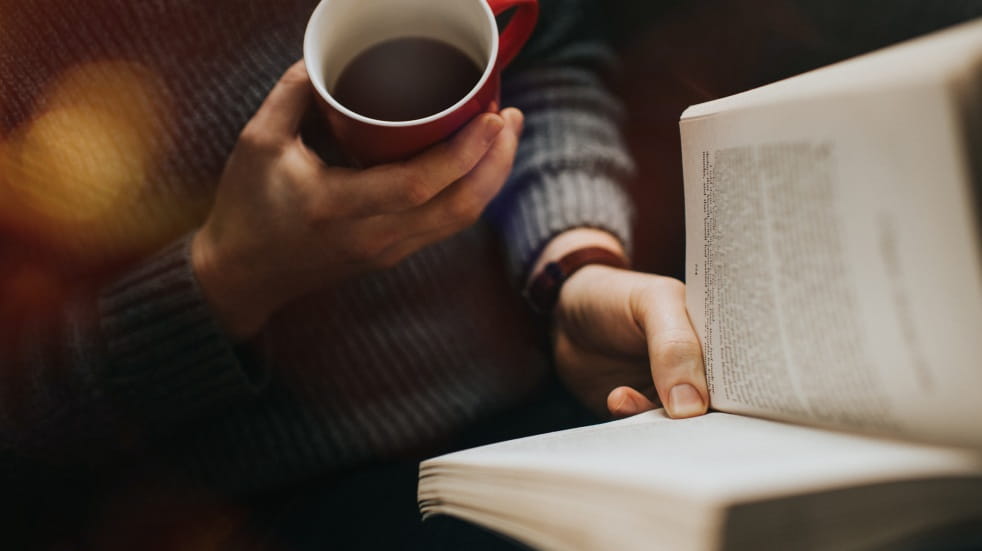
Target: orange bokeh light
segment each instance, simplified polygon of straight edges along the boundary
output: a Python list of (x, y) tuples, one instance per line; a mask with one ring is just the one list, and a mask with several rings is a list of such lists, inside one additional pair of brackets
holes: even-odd
[(171, 138), (167, 130), (173, 119), (165, 89), (157, 76), (140, 64), (122, 61), (99, 61), (70, 68), (54, 82), (38, 102), (35, 114), (12, 132), (0, 149), (0, 217), (17, 227), (43, 236), (57, 248), (91, 252), (95, 256), (102, 256), (108, 250), (132, 249), (139, 246), (133, 240), (153, 233), (144, 226), (152, 221), (129, 212), (141, 198), (162, 158), (169, 151)]

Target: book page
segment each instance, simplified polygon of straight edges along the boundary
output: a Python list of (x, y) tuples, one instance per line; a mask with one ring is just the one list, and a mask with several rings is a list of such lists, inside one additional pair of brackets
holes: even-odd
[(959, 109), (947, 80), (927, 77), (864, 90), (852, 80), (846, 90), (825, 89), (822, 94), (775, 96), (765, 105), (742, 98), (731, 105), (723, 101), (696, 109), (681, 121), (686, 197), (688, 307), (703, 344), (713, 407), (726, 411), (898, 435), (935, 442), (982, 447), (982, 337), (982, 272), (968, 158), (975, 145), (963, 144)]
[[(721, 413), (674, 421), (658, 409), (624, 420), (499, 443), (445, 455), (422, 463), (420, 492), (422, 502), (429, 498), (427, 476), (452, 472), (504, 486), (528, 487), (538, 481), (551, 488), (565, 488), (582, 493), (585, 488), (606, 487), (608, 492), (619, 486), (646, 500), (649, 512), (657, 513), (652, 495), (666, 497), (664, 515), (696, 503), (727, 504), (850, 486), (925, 477), (982, 476), (982, 456), (971, 452), (855, 435)], [(555, 476), (577, 482), (557, 486)]]
[(503, 442), (437, 457), (421, 463), (418, 499), (424, 517), (447, 513), (499, 531), (537, 548), (564, 550), (642, 550), (656, 548), (698, 551), (725, 548), (761, 549), (779, 540), (788, 548), (830, 549), (867, 548), (955, 520), (982, 516), (982, 456), (971, 451), (862, 436), (722, 413), (681, 420), (670, 420), (661, 409), (619, 421)]

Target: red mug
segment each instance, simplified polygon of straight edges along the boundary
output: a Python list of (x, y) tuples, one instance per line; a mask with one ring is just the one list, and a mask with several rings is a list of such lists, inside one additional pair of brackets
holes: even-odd
[[(500, 72), (512, 61), (531, 34), (538, 17), (539, 8), (536, 0), (323, 0), (313, 12), (305, 32), (304, 53), (306, 67), (318, 96), (318, 106), (325, 114), (336, 141), (346, 156), (356, 164), (364, 166), (406, 159), (449, 136), (480, 113), (497, 110), (500, 103)], [(476, 61), (483, 70), (478, 83), (453, 105), (437, 113), (419, 119), (406, 121), (385, 121), (364, 116), (344, 107), (330, 92), (342, 71), (353, 58), (371, 46), (387, 40), (402, 37), (430, 38), (450, 44)], [(505, 29), (499, 35), (495, 16), (516, 7)]]

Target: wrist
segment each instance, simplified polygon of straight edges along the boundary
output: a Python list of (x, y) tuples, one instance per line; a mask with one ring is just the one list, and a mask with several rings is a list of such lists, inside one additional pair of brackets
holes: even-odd
[(526, 281), (526, 287), (540, 273), (546, 264), (557, 261), (566, 255), (578, 249), (590, 247), (601, 247), (620, 255), (627, 261), (627, 256), (623, 245), (619, 239), (609, 232), (593, 228), (576, 228), (566, 231), (554, 237), (543, 249), (533, 266)]
[(550, 313), (559, 301), (561, 291), (567, 280), (585, 268), (596, 265), (619, 269), (629, 268), (630, 264), (618, 239), (605, 231), (586, 228), (580, 228), (562, 233), (551, 241), (543, 251), (533, 269), (526, 285), (525, 295), (533, 309), (542, 314)]
[(238, 340), (245, 340), (256, 335), (261, 329), (274, 309), (265, 304), (263, 293), (252, 284), (250, 270), (237, 267), (234, 263), (224, 261), (218, 249), (204, 227), (194, 235), (191, 245), (191, 264), (203, 296), (220, 324), (230, 336)]

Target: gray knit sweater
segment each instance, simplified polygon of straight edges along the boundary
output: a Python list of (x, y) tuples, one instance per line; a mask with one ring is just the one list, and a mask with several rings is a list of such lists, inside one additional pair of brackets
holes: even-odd
[[(224, 334), (204, 301), (188, 261), (188, 236), (200, 222), (238, 133), (284, 69), (301, 56), (302, 34), (313, 0), (265, 1), (227, 0), (83, 1), (34, 0), (0, 5), (0, 189), (13, 190), (0, 210), (0, 295), (16, 298), (1, 307), (0, 458), (7, 475), (25, 459), (56, 467), (126, 460), (134, 450), (146, 450), (175, 470), (230, 491), (245, 492), (269, 488), (397, 454), (446, 439), (484, 417), (529, 397), (548, 372), (547, 360), (517, 289), (537, 254), (552, 236), (577, 225), (603, 228), (629, 242), (630, 205), (620, 183), (632, 170), (618, 131), (619, 105), (601, 83), (610, 53), (588, 32), (586, 6), (570, 0), (545, 1), (537, 33), (504, 79), (503, 103), (524, 109), (527, 124), (509, 183), (475, 227), (412, 256), (400, 265), (309, 296), (278, 313), (255, 343), (237, 344)], [(128, 187), (114, 203), (84, 189), (102, 170)], [(51, 300), (31, 300), (24, 273), (56, 290)], [(74, 209), (98, 211), (98, 217), (80, 217)], [(137, 144), (141, 153), (112, 156)]]

